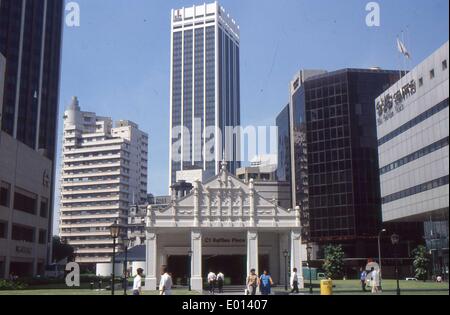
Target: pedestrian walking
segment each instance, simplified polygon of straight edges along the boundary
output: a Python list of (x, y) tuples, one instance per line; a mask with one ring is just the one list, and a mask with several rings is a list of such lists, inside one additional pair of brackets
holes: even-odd
[(207, 277), (207, 279), (209, 287), (209, 292), (210, 294), (214, 294), (215, 292), (215, 284), (217, 277), (215, 273), (211, 271), (210, 271)]
[(292, 273), (291, 276), (290, 281), (291, 289), (292, 287), (291, 293), (295, 293), (299, 294), (298, 279), (297, 268), (294, 268)]
[(247, 277), (247, 281), (246, 286), (247, 284), (247, 290), (249, 295), (256, 295), (256, 291), (258, 286), (258, 277), (256, 274), (256, 273), (255, 269), (251, 269), (249, 276)]
[(137, 274), (134, 279), (133, 284), (133, 295), (137, 295), (135, 296), (141, 295), (142, 287), (142, 282), (143, 270), (142, 268), (138, 268), (137, 270)]
[(361, 287), (363, 292), (367, 292), (366, 287), (367, 273), (365, 269), (364, 268), (360, 268), (360, 277)]
[(374, 266), (373, 268), (372, 266), (370, 275), (371, 279), (372, 293), (374, 294), (379, 293), (379, 288), (380, 282), (379, 271), (375, 270)]
[(160, 291), (160, 295), (172, 295), (172, 289), (173, 283), (171, 274), (169, 273), (167, 268), (166, 267), (163, 269), (163, 273), (161, 277), (159, 289)]
[(263, 273), (260, 277), (260, 290), (262, 295), (270, 295), (271, 293), (271, 288), (273, 285), (273, 281), (268, 271), (266, 270), (265, 269)]
[(223, 293), (224, 279), (224, 274), (221, 272), (220, 271), (217, 275), (217, 284), (219, 292), (219, 293)]

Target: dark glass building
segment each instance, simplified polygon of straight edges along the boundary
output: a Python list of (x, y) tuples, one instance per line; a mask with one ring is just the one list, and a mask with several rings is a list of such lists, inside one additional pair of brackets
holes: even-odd
[(290, 156), (290, 135), (289, 122), (290, 118), (289, 111), (289, 104), (284, 107), (284, 108), (277, 117), (276, 121), (276, 125), (278, 129), (278, 165), (276, 173), (277, 180), (281, 182), (291, 182), (291, 176), (290, 171), (291, 167), (290, 165), (291, 161)]
[(291, 84), (291, 149), (291, 166), (293, 171), (292, 186), (293, 207), (300, 206), (302, 213), (302, 225), (304, 229), (304, 241), (319, 245), (317, 253), (319, 258), (323, 255), (323, 246), (334, 243), (343, 245), (347, 258), (377, 257), (376, 239), (381, 228), (381, 207), (376, 125), (374, 101), (378, 95), (398, 80), (398, 71), (347, 69), (338, 71), (327, 73), (302, 71)]
[[(32, 157), (16, 155), (15, 162), (19, 163), (16, 173), (18, 178), (22, 176), (20, 180), (36, 183), (35, 192), (39, 192), (40, 188), (31, 176), (36, 174), (27, 174), (27, 167), (37, 171), (42, 163), (38, 164), (42, 155), (53, 163), (42, 176), (42, 186), (47, 190), (51, 191), (47, 199), (40, 198), (41, 217), (34, 216), (29, 222), (37, 225), (26, 228), (30, 231), (37, 230), (37, 226), (48, 224), (45, 230), (40, 230), (38, 240), (41, 245), (47, 246), (47, 261), (50, 257), (50, 246), (46, 245), (51, 242), (53, 215), (53, 195), (54, 187), (59, 89), (64, 0), (0, 0), (0, 52), (6, 59), (5, 84), (0, 120), (0, 129), (15, 139), (16, 143), (22, 143), (36, 154), (35, 165), (24, 165), (17, 162)], [(8, 165), (7, 156), (0, 155), (0, 160), (4, 165)], [(37, 199), (27, 204), (37, 208)], [(14, 196), (14, 211), (17, 211), (16, 199), (17, 191)], [(11, 193), (14, 184), (4, 191)], [(5, 202), (3, 206), (7, 206), (9, 202)], [(35, 256), (37, 250), (32, 250)]]
[(1, 126), (4, 131), (33, 149), (45, 149), (48, 158), (54, 160), (55, 154), (59, 89), (62, 29), (63, 0), (48, 0), (44, 1), (30, 0), (1, 0), (0, 5), (0, 53), (4, 55), (6, 59), (5, 87)]
[(310, 240), (319, 243), (340, 241), (346, 248), (346, 254), (350, 257), (367, 257), (367, 244), (363, 240), (372, 239), (378, 235), (381, 224), (380, 185), (378, 173), (377, 142), (374, 101), (379, 94), (398, 80), (398, 71), (393, 71), (344, 69), (340, 71), (319, 75), (304, 82), (304, 94), (308, 151), (308, 177)]

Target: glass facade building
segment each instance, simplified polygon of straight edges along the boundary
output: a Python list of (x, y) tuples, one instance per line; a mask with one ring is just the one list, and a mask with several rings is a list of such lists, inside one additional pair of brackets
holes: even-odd
[[(290, 117), (292, 189), (292, 207), (300, 206), (304, 242), (314, 243), (319, 246), (318, 255), (322, 255), (323, 246), (334, 243), (343, 245), (347, 258), (356, 257), (375, 257), (377, 252), (376, 239), (381, 227), (381, 205), (377, 142), (374, 102), (375, 98), (398, 79), (398, 72), (373, 69), (345, 69), (328, 73), (321, 71), (301, 71), (291, 83)], [(409, 226), (402, 228), (410, 233), (415, 228)]]
[(33, 149), (46, 149), (48, 159), (54, 160), (56, 147), (56, 136), (59, 90), (63, 5), (63, 0), (47, 0), (43, 1), (21, 0), (1, 0), (0, 5), (0, 53), (6, 57), (6, 69), (1, 128), (4, 131)]
[(278, 164), (276, 174), (277, 180), (281, 182), (291, 182), (290, 165), (291, 161), (290, 156), (290, 140), (289, 121), (290, 117), (289, 112), (289, 104), (284, 107), (284, 108), (277, 117), (276, 121), (276, 125), (278, 129)]
[[(234, 135), (230, 138), (226, 138), (225, 127), (229, 126), (233, 127), (240, 126), (240, 75), (239, 28), (236, 23), (217, 3), (213, 3), (187, 8), (172, 10), (171, 102), (170, 165), (170, 184), (175, 183), (177, 171), (199, 168), (204, 170), (208, 177), (216, 175), (219, 170), (219, 162), (225, 157), (228, 161), (228, 169), (234, 173), (239, 166), (238, 157), (239, 139)], [(222, 134), (215, 133), (217, 127)]]
[(351, 240), (370, 238), (378, 234), (381, 223), (380, 190), (378, 171), (377, 146), (374, 100), (378, 95), (398, 79), (398, 71), (356, 70), (347, 69), (318, 76), (304, 82), (307, 138), (308, 146), (308, 173), (310, 236), (312, 241)]

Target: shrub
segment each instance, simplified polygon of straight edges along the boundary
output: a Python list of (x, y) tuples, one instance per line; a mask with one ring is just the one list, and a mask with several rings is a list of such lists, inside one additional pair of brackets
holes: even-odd
[(11, 290), (22, 290), (27, 288), (27, 285), (21, 282), (17, 281), (1, 280), (0, 278), (0, 291)]

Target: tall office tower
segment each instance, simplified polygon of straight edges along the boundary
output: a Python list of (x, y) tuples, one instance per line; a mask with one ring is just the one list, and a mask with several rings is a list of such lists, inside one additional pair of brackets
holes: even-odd
[[(290, 118), (289, 111), (289, 103), (283, 109), (277, 117), (276, 120), (276, 125), (278, 129), (278, 156), (276, 176), (277, 180), (281, 182), (289, 182), (289, 184), (291, 180), (290, 171), (291, 167), (290, 160), (290, 132), (289, 128), (290, 124), (289, 122)], [(293, 206), (291, 204), (289, 207)]]
[(148, 138), (147, 134), (139, 130), (137, 125), (129, 121), (119, 121), (114, 124), (110, 118), (100, 117), (93, 113), (81, 111), (76, 97), (65, 112), (64, 121), (63, 159), (61, 181), (60, 236), (75, 248), (76, 262), (86, 264), (105, 263), (110, 261), (113, 249), (109, 228), (112, 223), (126, 224), (128, 219), (127, 215), (130, 204), (145, 203), (147, 196), (147, 170)]
[[(421, 224), (424, 228), (424, 238), (431, 254), (431, 260), (433, 267), (433, 275), (448, 275), (449, 257), (448, 249), (449, 241), (449, 86), (449, 42), (447, 42), (377, 98), (376, 103), (380, 174), (383, 221), (389, 223), (396, 222), (403, 225), (413, 222)], [(402, 247), (407, 247), (407, 243), (401, 242)]]
[[(204, 170), (208, 178), (219, 173), (219, 163), (224, 158), (229, 161), (228, 166), (230, 171), (234, 173), (239, 166), (238, 150), (240, 146), (240, 139), (235, 135), (226, 138), (225, 127), (229, 126), (234, 127), (240, 125), (240, 74), (239, 27), (235, 22), (216, 1), (215, 3), (173, 10), (171, 16), (171, 84), (170, 111), (171, 115), (169, 180), (171, 184), (175, 183), (177, 171), (199, 168)], [(222, 135), (214, 134), (216, 127), (222, 131)]]
[(0, 5), (0, 51), (7, 60), (6, 69), (4, 100), (2, 115), (2, 130), (28, 146), (36, 150), (45, 149), (50, 160), (54, 160), (55, 156), (60, 70), (63, 5), (63, 0), (46, 0), (42, 1), (20, 0), (1, 0)]
[(63, 14), (63, 0), (0, 0), (0, 54), (6, 58), (4, 85), (4, 92), (1, 96), (0, 105), (0, 181), (1, 187), (0, 212), (0, 242), (6, 242), (0, 245), (0, 277), (7, 276), (11, 273), (26, 276), (30, 276), (42, 273), (46, 264), (51, 258), (51, 246), (55, 160), (60, 70), (62, 26)]
[(323, 247), (331, 243), (342, 244), (348, 258), (367, 257), (376, 257), (377, 253), (376, 240), (381, 224), (380, 190), (379, 185), (375, 115), (373, 103), (378, 95), (398, 79), (398, 71), (385, 71), (377, 69), (345, 69), (329, 73), (318, 74), (302, 80), (301, 75), (293, 81), (291, 94), (292, 120), (291, 132), (293, 176), (294, 202), (301, 207), (308, 224), (309, 236), (305, 239), (318, 245), (316, 252), (321, 256)]

